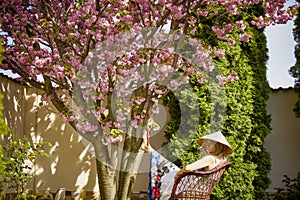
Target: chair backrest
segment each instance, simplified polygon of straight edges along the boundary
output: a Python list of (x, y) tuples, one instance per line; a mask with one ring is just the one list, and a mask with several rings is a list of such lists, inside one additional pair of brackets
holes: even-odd
[(183, 174), (176, 179), (174, 183), (171, 195), (170, 200), (185, 199), (210, 200), (209, 199), (211, 194), (215, 186), (224, 172), (231, 164), (231, 163), (226, 161), (211, 170), (205, 171), (198, 171), (188, 172)]

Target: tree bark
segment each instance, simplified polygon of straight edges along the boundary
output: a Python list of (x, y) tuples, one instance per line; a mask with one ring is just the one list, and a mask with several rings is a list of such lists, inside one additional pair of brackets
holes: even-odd
[(134, 173), (134, 169), (138, 169), (139, 166), (141, 161), (141, 157), (139, 156), (138, 151), (141, 145), (143, 140), (141, 138), (137, 139), (132, 137), (125, 141), (125, 142), (123, 154), (122, 159), (121, 170), (119, 173), (119, 182), (118, 193), (119, 199), (123, 200), (130, 199), (130, 197), (136, 177), (136, 173)]
[(109, 200), (113, 200), (116, 192), (114, 189), (115, 188), (113, 182), (113, 176), (110, 176), (109, 171), (107, 166), (97, 159), (96, 161), (97, 173), (98, 177), (98, 181), (100, 196), (101, 199)]
[(94, 145), (95, 156), (96, 160), (96, 166), (98, 178), (98, 183), (100, 195), (101, 199), (108, 200), (112, 200), (114, 199), (114, 195), (116, 192), (114, 181), (115, 177), (114, 176), (114, 170), (110, 165), (110, 161), (107, 149), (101, 142), (101, 140), (97, 140), (93, 145)]

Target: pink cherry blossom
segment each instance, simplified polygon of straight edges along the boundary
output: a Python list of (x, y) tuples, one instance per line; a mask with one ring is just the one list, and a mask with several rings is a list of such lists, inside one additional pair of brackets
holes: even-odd
[(43, 94), (42, 96), (42, 100), (45, 101), (49, 101), (53, 99), (55, 97), (53, 95), (49, 95)]
[(245, 30), (246, 28), (246, 26), (242, 20), (238, 21), (235, 22), (239, 30)]
[(240, 34), (240, 40), (244, 42), (249, 42), (250, 38), (251, 37), (247, 34)]
[(71, 122), (75, 120), (75, 117), (73, 116), (63, 116), (64, 123), (65, 122)]
[(217, 49), (215, 46), (214, 49), (214, 54), (219, 57), (221, 58), (224, 57), (225, 53), (225, 49)]
[(232, 24), (227, 24), (226, 23), (225, 28), (228, 33), (231, 33), (233, 29), (233, 28)]
[[(3, 54), (6, 62), (1, 65), (1, 70), (10, 70), (30, 86), (44, 90), (43, 101), (50, 101), (55, 97), (66, 111), (63, 116), (65, 121), (70, 122), (77, 120), (76, 116), (71, 115), (71, 96), (75, 93), (82, 98), (80, 102), (87, 105), (78, 105), (79, 111), (84, 112), (85, 108), (92, 109), (90, 113), (100, 125), (99, 130), (90, 123), (79, 123), (79, 129), (83, 131), (95, 131), (95, 137), (105, 138), (102, 142), (121, 142), (126, 133), (126, 123), (132, 123), (132, 128), (137, 128), (140, 122), (148, 119), (141, 107), (149, 102), (154, 103), (153, 112), (158, 112), (158, 100), (170, 90), (175, 90), (184, 84), (188, 84), (190, 77), (196, 76), (199, 83), (204, 83), (205, 74), (213, 71), (212, 57), (218, 57), (223, 58), (226, 54), (225, 48), (219, 44), (219, 39), (231, 46), (251, 40), (251, 31), (247, 28), (249, 22), (259, 28), (274, 24), (281, 24), (291, 20), (297, 11), (297, 6), (291, 6), (285, 9), (285, 0), (255, 0), (251, 1), (247, 0), (224, 0), (190, 1), (190, 5), (183, 1), (158, 0), (154, 1), (135, 0), (113, 1), (101, 0), (97, 1), (91, 0), (80, 3), (69, 0), (40, 1), (36, 0), (24, 1), (19, 0), (15, 1), (4, 0), (0, 2), (1, 30), (1, 37), (5, 50)], [(183, 39), (180, 33), (187, 37), (186, 42), (195, 49), (192, 55), (182, 58), (171, 44)], [(212, 34), (210, 38), (198, 38), (197, 33), (198, 27), (206, 18), (218, 19), (211, 27)], [(247, 13), (247, 21), (240, 20), (249, 7), (260, 3), (263, 7), (265, 14), (261, 16)], [(115, 137), (100, 131), (100, 129), (124, 128), (124, 135)], [(232, 73), (226, 77), (220, 76), (216, 77), (222, 85), (227, 82), (237, 81), (238, 77)], [(138, 87), (143, 87), (144, 93), (140, 96), (129, 97)], [(144, 27), (157, 27), (157, 31), (144, 31)], [(140, 108), (143, 112), (132, 111), (132, 107)], [(170, 79), (174, 74), (178, 75), (178, 79)], [(110, 104), (116, 104), (116, 108), (109, 108)], [(215, 44), (209, 44), (211, 39), (216, 40)], [(163, 83), (163, 87), (158, 83)]]

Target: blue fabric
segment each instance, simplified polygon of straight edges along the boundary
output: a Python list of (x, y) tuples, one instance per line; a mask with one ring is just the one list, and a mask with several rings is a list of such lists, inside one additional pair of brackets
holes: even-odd
[(161, 177), (168, 173), (170, 171), (179, 169), (176, 165), (165, 158), (157, 152), (156, 151), (152, 151), (150, 157), (150, 169), (149, 176), (148, 195), (148, 200), (159, 200), (161, 195)]

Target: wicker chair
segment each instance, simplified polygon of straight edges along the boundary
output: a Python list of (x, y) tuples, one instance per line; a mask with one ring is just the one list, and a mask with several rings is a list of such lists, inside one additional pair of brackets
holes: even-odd
[(219, 165), (213, 169), (212, 170), (204, 171), (198, 171), (188, 172), (182, 175), (175, 180), (171, 195), (170, 200), (182, 200), (180, 199), (188, 200), (186, 199), (193, 200), (208, 200), (210, 199), (210, 195), (215, 186), (224, 172), (231, 164), (230, 162), (224, 162), (223, 164)]

